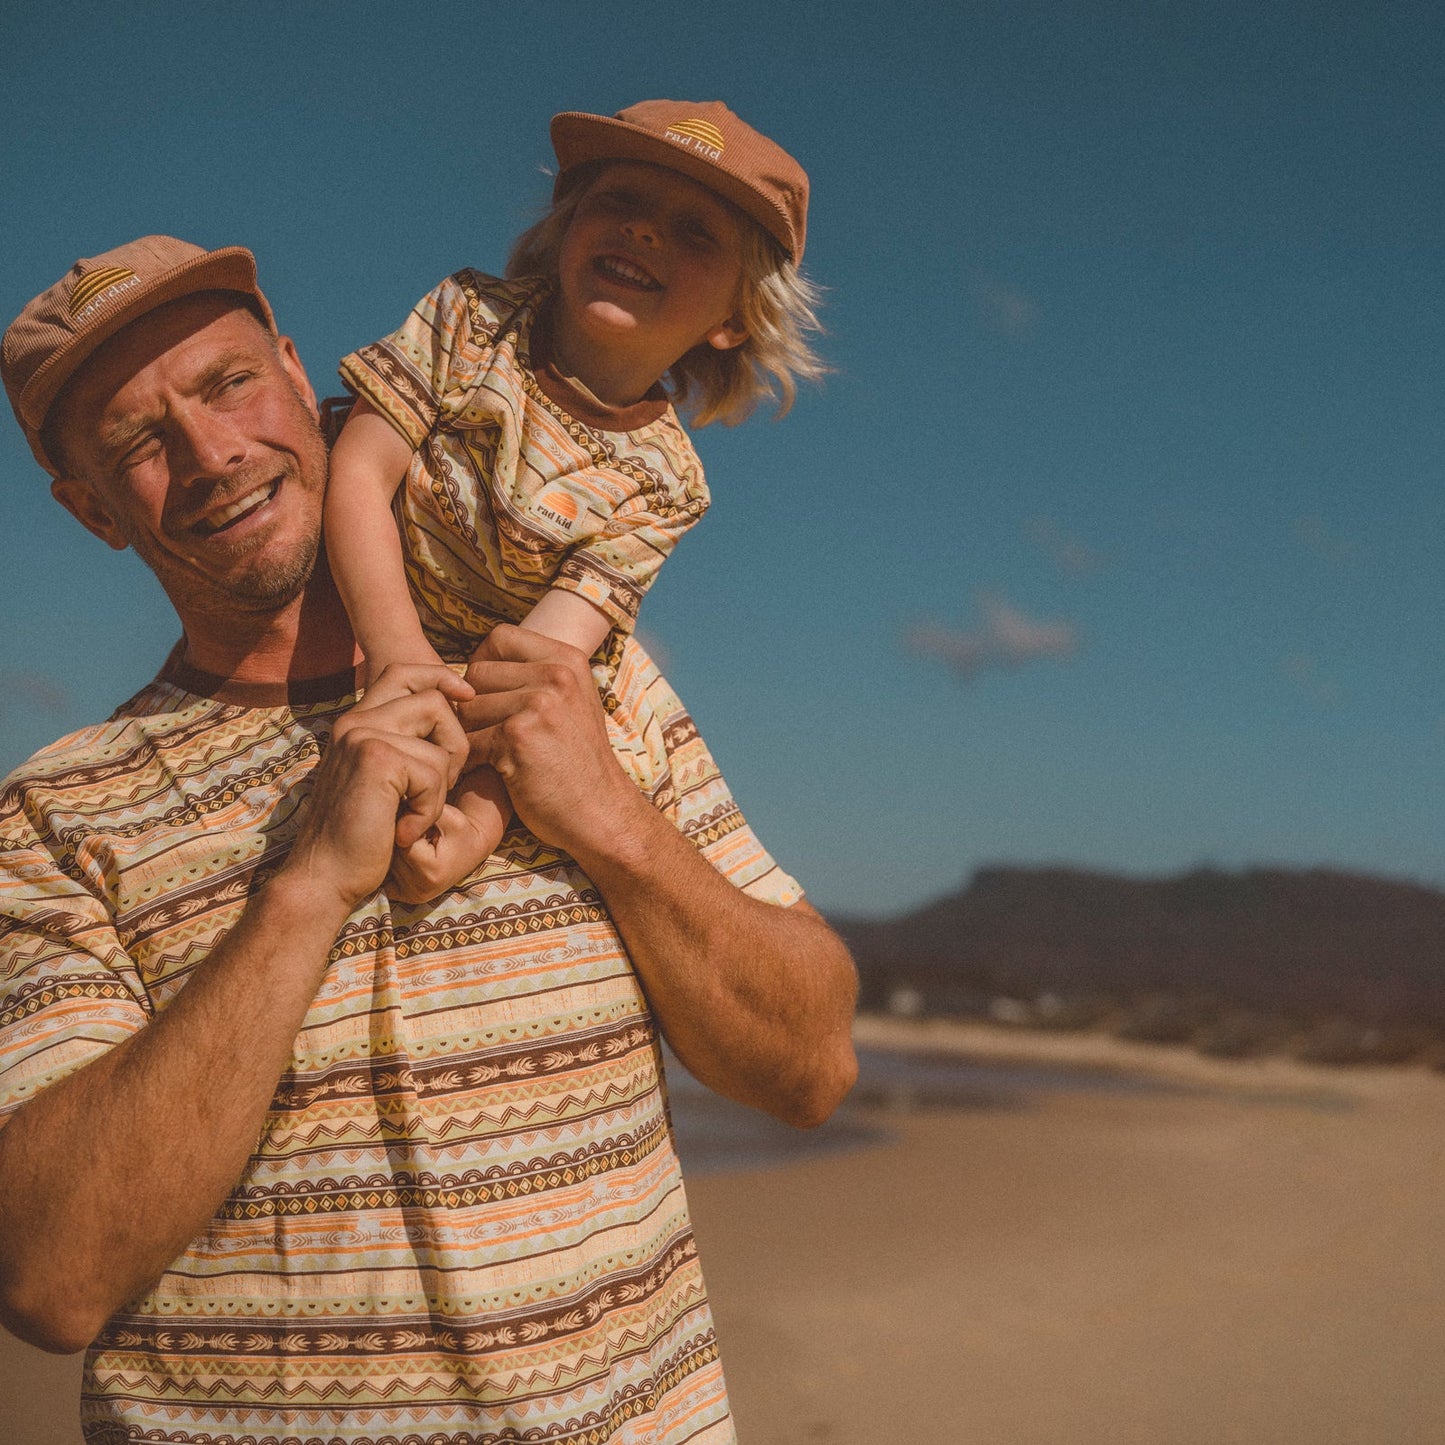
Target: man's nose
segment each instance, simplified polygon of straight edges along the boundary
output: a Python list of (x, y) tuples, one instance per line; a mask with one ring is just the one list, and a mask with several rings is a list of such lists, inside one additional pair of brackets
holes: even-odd
[(247, 452), (246, 440), (241, 431), (226, 418), (204, 408), (180, 410), (172, 415), (171, 466), (173, 478), (187, 484), (225, 475), (243, 462)]

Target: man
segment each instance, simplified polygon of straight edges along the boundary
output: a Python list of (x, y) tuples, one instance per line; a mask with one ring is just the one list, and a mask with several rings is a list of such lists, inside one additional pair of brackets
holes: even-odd
[[(26, 308), (4, 337), (3, 379), (18, 419), (60, 502), (109, 546), (134, 548), (163, 584), (184, 632), (162, 675), (103, 724), (62, 740), (11, 775), (0, 805), (0, 1315), (21, 1336), (53, 1351), (88, 1349), (82, 1415), (88, 1440), (342, 1445), (537, 1440), (722, 1442), (734, 1436), (664, 1108), (655, 1022), (691, 1070), (716, 1089), (804, 1126), (824, 1119), (851, 1084), (852, 966), (839, 942), (755, 841), (679, 703), (633, 643), (616, 686), (649, 688), (669, 734), (671, 774), (649, 801), (614, 762), (586, 658), (534, 634), (498, 627), (461, 680), (440, 667), (391, 670), (355, 704), (356, 648), (318, 547), (326, 462), (313, 393), (291, 341), (277, 335), (249, 253), (150, 237), (82, 262)], [(428, 829), (468, 758), (499, 769), (522, 824), (468, 886), (421, 908), (391, 902), (383, 886), (394, 850)]]

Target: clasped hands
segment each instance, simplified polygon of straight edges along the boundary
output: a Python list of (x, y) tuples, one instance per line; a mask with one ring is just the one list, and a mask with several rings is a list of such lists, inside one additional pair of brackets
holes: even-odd
[(465, 823), (447, 797), (467, 769), (489, 765), (505, 782), (517, 817), (541, 840), (578, 858), (610, 846), (632, 810), (646, 803), (613, 756), (588, 659), (576, 648), (513, 625), (495, 627), (475, 652), (463, 678), (444, 666), (401, 664), (387, 668), (359, 702), (338, 720), (315, 781), (310, 810), (295, 851), (354, 907), (384, 882), (398, 902), (432, 897), (438, 889), (426, 866), (437, 838)]

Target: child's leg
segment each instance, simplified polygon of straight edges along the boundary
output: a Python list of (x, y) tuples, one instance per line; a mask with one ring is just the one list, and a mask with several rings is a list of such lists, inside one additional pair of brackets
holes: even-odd
[(397, 902), (418, 903), (434, 899), (472, 873), (498, 846), (512, 812), (505, 786), (495, 770), (483, 765), (464, 774), (450, 795), (435, 826), (408, 849), (396, 852), (387, 883), (388, 892)]

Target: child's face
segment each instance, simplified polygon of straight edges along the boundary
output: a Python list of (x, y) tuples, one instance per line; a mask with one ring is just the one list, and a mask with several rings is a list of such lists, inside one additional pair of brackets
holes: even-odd
[(743, 218), (711, 191), (676, 172), (646, 163), (610, 163), (589, 185), (566, 231), (559, 259), (560, 301), (569, 333), (594, 348), (626, 354), (634, 363), (646, 359), (654, 382), (687, 351), (704, 342), (725, 350), (747, 339), (737, 312), (741, 290)]

